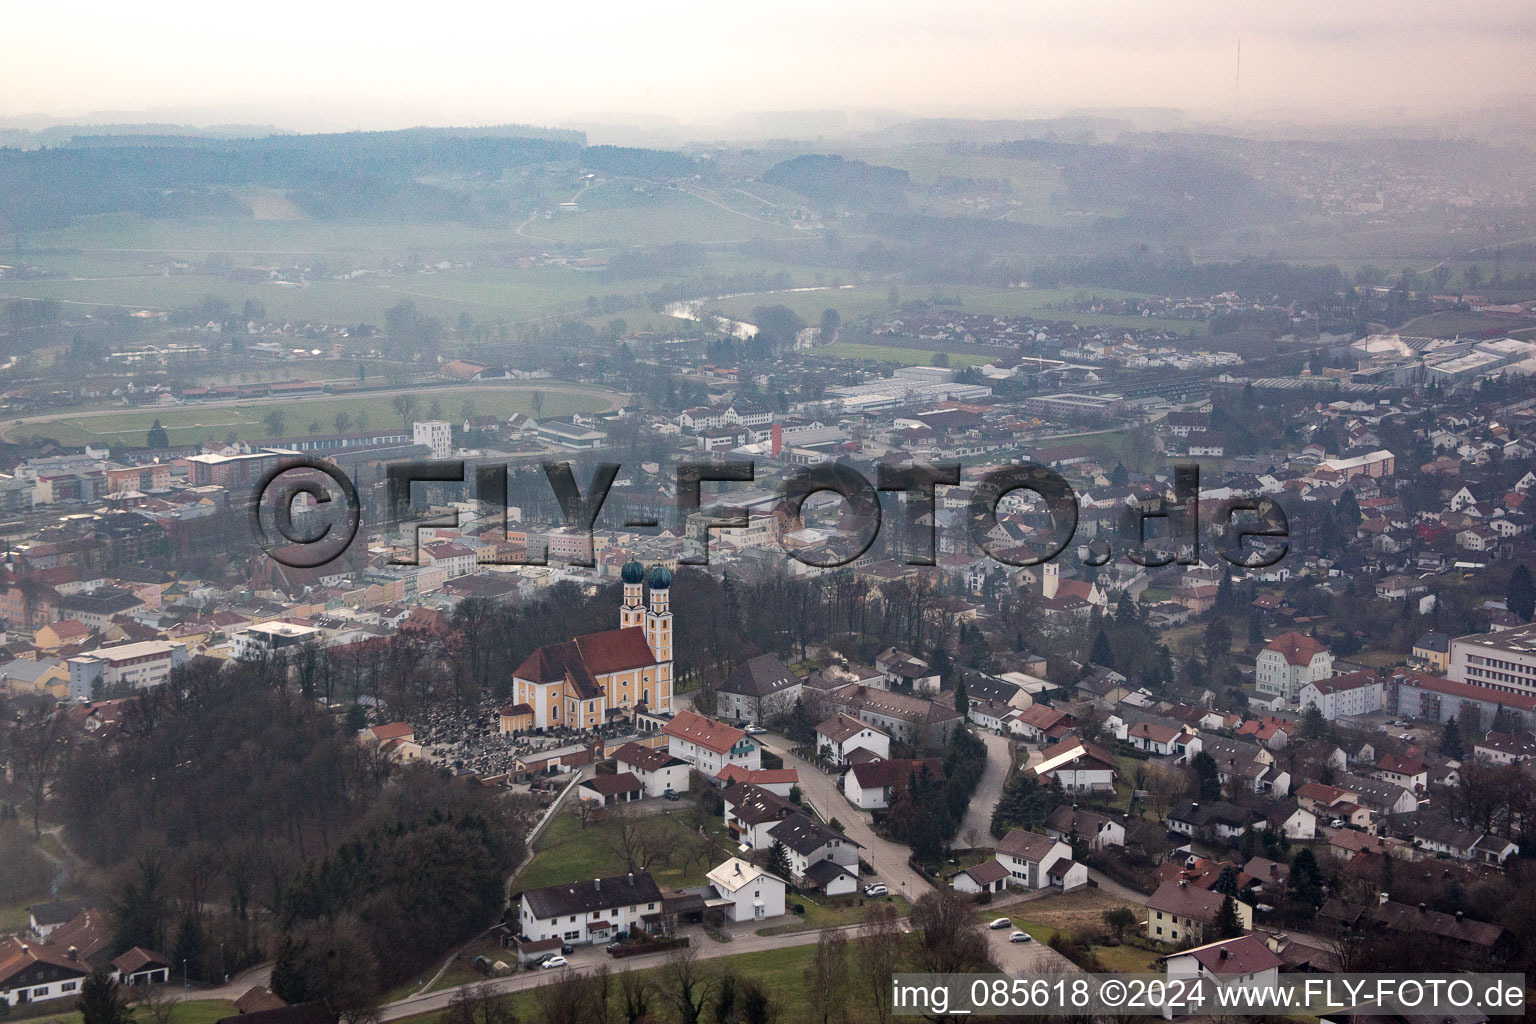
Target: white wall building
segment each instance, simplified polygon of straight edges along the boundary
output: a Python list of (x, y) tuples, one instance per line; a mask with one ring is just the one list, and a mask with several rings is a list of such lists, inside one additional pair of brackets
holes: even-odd
[(431, 448), (433, 459), (448, 459), (452, 453), (452, 429), (449, 421), (439, 420), (413, 422), (413, 443)]
[(787, 882), (755, 865), (737, 858), (731, 858), (708, 873), (706, 878), (722, 900), (730, 901), (727, 916), (729, 920), (736, 922), (761, 920), (781, 916), (785, 913), (785, 896)]

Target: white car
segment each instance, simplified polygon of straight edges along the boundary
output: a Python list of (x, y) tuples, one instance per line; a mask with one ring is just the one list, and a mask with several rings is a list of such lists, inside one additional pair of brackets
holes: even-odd
[(767, 728), (757, 725), (747, 725), (743, 731), (749, 735), (760, 735), (767, 732)]
[(544, 960), (540, 965), (542, 969), (554, 969), (564, 967), (568, 965), (567, 959), (561, 955), (554, 955)]
[(999, 930), (1013, 927), (1011, 919), (1005, 917), (996, 919), (990, 922), (989, 928), (995, 930)]
[(869, 897), (882, 896), (887, 895), (889, 890), (884, 884), (878, 883), (874, 883), (864, 888), (864, 894)]
[(1032, 941), (1032, 937), (1028, 933), (1021, 931), (1013, 931), (1008, 938), (1011, 943), (1026, 943)]

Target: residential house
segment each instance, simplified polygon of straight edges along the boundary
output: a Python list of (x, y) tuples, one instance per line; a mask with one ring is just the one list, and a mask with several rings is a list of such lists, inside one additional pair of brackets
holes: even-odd
[(742, 730), (687, 710), (678, 712), (661, 730), (668, 740), (668, 751), (672, 756), (691, 763), (706, 775), (715, 776), (729, 763), (754, 770), (761, 767), (760, 745)]
[[(1190, 942), (1200, 942), (1204, 940), (1220, 914), (1226, 895), (1189, 884), (1186, 880), (1169, 880), (1163, 882), (1147, 900), (1147, 937), (1175, 946)], [(1238, 921), (1245, 930), (1252, 929), (1252, 907), (1240, 900), (1234, 900)]]
[(719, 899), (728, 902), (727, 919), (734, 922), (757, 921), (784, 916), (787, 881), (749, 862), (733, 857), (708, 872), (706, 878)]
[(768, 831), (770, 843), (782, 843), (788, 855), (791, 877), (798, 883), (804, 879), (813, 865), (823, 861), (831, 861), (857, 874), (860, 845), (836, 830), (815, 820), (802, 811), (776, 823)]
[(995, 857), (1009, 872), (1011, 887), (1039, 890), (1053, 887), (1070, 890), (1087, 884), (1087, 868), (1074, 861), (1072, 848), (1066, 843), (1041, 834), (1014, 828), (997, 844)]
[(1305, 683), (1332, 676), (1333, 657), (1316, 639), (1297, 632), (1289, 632), (1271, 641), (1260, 651), (1255, 663), (1255, 686), (1259, 693), (1279, 698), (1292, 706), (1298, 702), (1300, 689)]
[(861, 749), (874, 753), (880, 759), (888, 759), (890, 750), (890, 736), (871, 725), (845, 714), (839, 714), (820, 723), (816, 728), (818, 758), (835, 767), (841, 767), (848, 763), (848, 756), (853, 750)]
[(621, 746), (613, 752), (613, 757), (620, 770), (635, 777), (641, 782), (645, 797), (663, 797), (668, 792), (683, 793), (689, 790), (691, 766), (688, 762), (665, 751), (644, 746), (632, 741)]
[(1056, 783), (1064, 792), (1109, 792), (1113, 790), (1117, 772), (1113, 756), (1096, 746), (1072, 736), (1042, 750), (1042, 760), (1032, 769), (1042, 781)]
[(843, 778), (844, 794), (851, 804), (865, 810), (883, 809), (889, 806), (896, 790), (908, 784), (910, 778), (925, 772), (938, 781), (943, 778), (941, 762), (937, 759), (916, 760), (897, 759), (855, 763)]
[(662, 899), (661, 892), (648, 873), (630, 874), (562, 884), (524, 891), (519, 898), (519, 933), (532, 941), (558, 939), (573, 945), (609, 941), (619, 934), (644, 931), (644, 918), (658, 913)]
[(1043, 827), (1048, 836), (1074, 846), (1074, 841), (1083, 843), (1090, 850), (1099, 851), (1110, 846), (1125, 846), (1125, 823), (1115, 816), (1064, 804), (1057, 807), (1047, 819)]
[(776, 719), (792, 710), (803, 689), (803, 681), (795, 675), (773, 654), (764, 654), (750, 659), (735, 668), (716, 690), (716, 712), (721, 718), (756, 725), (763, 725)]

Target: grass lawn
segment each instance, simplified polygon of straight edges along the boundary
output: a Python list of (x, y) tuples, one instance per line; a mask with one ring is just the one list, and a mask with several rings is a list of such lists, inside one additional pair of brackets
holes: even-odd
[[(624, 874), (627, 870), (626, 860), (617, 850), (615, 822), (590, 820), (584, 830), (574, 815), (567, 812), (557, 816), (538, 842), (536, 855), (514, 882), (514, 889), (528, 889)], [(658, 886), (665, 891), (704, 884), (706, 871), (735, 851), (721, 821), (715, 817), (705, 830), (714, 847), (709, 855), (683, 865), (681, 856), (675, 857), (675, 863), (660, 862), (649, 869)], [(696, 842), (699, 838), (686, 821), (687, 804), (679, 802), (679, 809), (645, 816), (639, 820), (660, 831), (664, 844), (675, 851)]]
[[(211, 1024), (236, 1012), (233, 1002), (226, 1000), (187, 1000), (175, 1003), (170, 1016), (170, 1024)], [(75, 1000), (69, 999), (55, 1000), (61, 1012), (47, 1012), (24, 1016), (17, 1012), (12, 1012), (13, 1019), (64, 1024), (83, 1024), (82, 1014), (72, 1009)], [(145, 1007), (134, 1007), (133, 1017), (136, 1024), (151, 1024), (153, 1017)], [(32, 1004), (34, 1010), (48, 1004)]]
[[(66, 446), (96, 442), (142, 445), (148, 429), (157, 418), (165, 426), (171, 444), (192, 443), (201, 440), (224, 441), (231, 433), (241, 440), (262, 440), (273, 435), (264, 418), (275, 408), (283, 411), (285, 433), (306, 433), (311, 422), (319, 426), (319, 433), (334, 433), (334, 418), (345, 411), (353, 423), (349, 429), (397, 429), (401, 422), (391, 405), (392, 395), (385, 394), (345, 398), (320, 397), (310, 400), (214, 406), (178, 406), (84, 415), (45, 423), (16, 425), (13, 429), (18, 434), (51, 436)], [(519, 385), (478, 388), (454, 388), (437, 393), (417, 391), (420, 408), (414, 418), (427, 418), (432, 400), (437, 400), (446, 419), (461, 421), (464, 404), (472, 404), (476, 415), (508, 416), (515, 412), (532, 414), (532, 395), (540, 387)], [(541, 416), (546, 418), (602, 409), (608, 404), (600, 397), (559, 392), (545, 388)], [(356, 425), (366, 416), (367, 428)]]
[(895, 907), (899, 917), (910, 913), (910, 903), (898, 894), (882, 900), (868, 899), (853, 894), (836, 897), (811, 897), (805, 894), (790, 894), (785, 901), (790, 907), (798, 903), (805, 907), (805, 915), (789, 915), (794, 919), (757, 930), (758, 935), (775, 935), (817, 929), (826, 926), (842, 926), (862, 923), (877, 906), (889, 905)]
[(1091, 953), (1099, 958), (1108, 970), (1115, 973), (1162, 973), (1162, 968), (1156, 963), (1160, 954), (1128, 944), (1122, 944), (1117, 946), (1107, 946), (1097, 945), (1090, 947)]
[[(840, 342), (812, 350), (812, 355), (847, 359), (876, 360), (900, 363), (904, 365), (932, 366), (936, 351), (924, 349), (854, 343)], [(983, 365), (991, 361), (993, 357), (952, 353), (946, 353), (950, 366), (955, 368)]]

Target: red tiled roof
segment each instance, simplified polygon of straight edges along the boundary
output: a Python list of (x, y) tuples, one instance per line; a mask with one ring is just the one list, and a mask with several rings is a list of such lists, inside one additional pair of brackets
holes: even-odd
[(745, 732), (723, 723), (710, 719), (691, 711), (680, 711), (661, 729), (664, 735), (689, 741), (719, 754), (727, 752), (745, 737)]
[(1289, 632), (1278, 637), (1265, 646), (1265, 650), (1275, 651), (1281, 654), (1289, 664), (1302, 667), (1308, 666), (1314, 656), (1324, 651), (1323, 647), (1317, 640), (1297, 632)]

